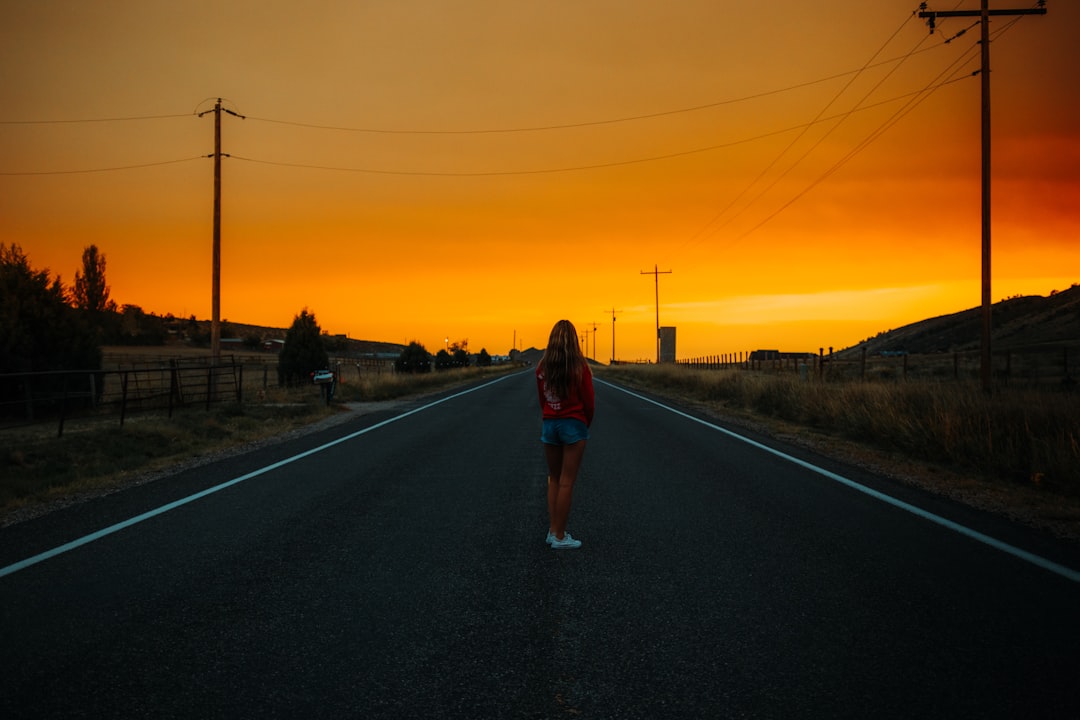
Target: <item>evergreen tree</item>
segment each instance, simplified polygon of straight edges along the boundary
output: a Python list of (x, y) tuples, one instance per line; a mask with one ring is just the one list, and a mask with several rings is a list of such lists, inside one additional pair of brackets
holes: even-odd
[(97, 370), (101, 368), (102, 356), (93, 330), (83, 320), (80, 313), (69, 305), (59, 276), (51, 280), (48, 270), (32, 270), (28, 259), (17, 244), (0, 245), (0, 372), (30, 372), (73, 369)]
[(328, 368), (329, 360), (314, 313), (309, 313), (305, 307), (294, 319), (286, 334), (284, 345), (279, 355), (279, 381), (284, 384), (298, 384), (307, 381), (313, 372)]
[(109, 299), (110, 289), (105, 279), (106, 260), (104, 255), (100, 253), (96, 245), (91, 245), (84, 249), (82, 257), (83, 272), (76, 271), (72, 297), (76, 308), (96, 314), (116, 310), (116, 304)]

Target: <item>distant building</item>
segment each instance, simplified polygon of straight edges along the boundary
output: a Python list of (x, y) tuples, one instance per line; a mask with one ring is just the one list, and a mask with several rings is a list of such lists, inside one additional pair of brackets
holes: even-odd
[(816, 357), (815, 353), (801, 352), (782, 352), (778, 350), (768, 350), (761, 349), (750, 352), (748, 360), (752, 362), (759, 361), (803, 360)]
[(660, 354), (659, 359), (660, 363), (676, 363), (676, 326), (659, 327), (660, 335)]

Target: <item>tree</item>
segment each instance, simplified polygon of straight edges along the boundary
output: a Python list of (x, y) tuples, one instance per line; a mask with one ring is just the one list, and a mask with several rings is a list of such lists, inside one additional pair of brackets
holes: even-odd
[(395, 363), (395, 369), (398, 372), (411, 373), (423, 373), (430, 372), (431, 368), (431, 355), (422, 344), (413, 341), (402, 351)]
[(109, 313), (117, 316), (117, 326), (111, 334), (111, 342), (122, 345), (161, 345), (165, 343), (167, 333), (164, 319), (156, 315), (145, 313), (141, 307), (133, 304), (124, 304), (118, 313)]
[(31, 372), (51, 370), (97, 370), (101, 368), (102, 356), (94, 330), (85, 323), (79, 313), (67, 303), (65, 291), (59, 276), (51, 280), (48, 270), (34, 270), (19, 246), (13, 243), (9, 247), (0, 243), (0, 372)]
[(76, 271), (72, 297), (76, 308), (98, 315), (108, 311), (116, 311), (116, 303), (109, 299), (110, 289), (105, 280), (106, 259), (104, 255), (100, 253), (96, 245), (90, 245), (84, 249), (82, 257), (83, 272)]
[(435, 356), (435, 366), (436, 370), (445, 370), (451, 368), (453, 365), (453, 359), (449, 352), (445, 349), (440, 349)]
[(321, 331), (314, 314), (304, 308), (299, 315), (295, 316), (292, 324), (286, 334), (284, 345), (279, 355), (279, 381), (283, 384), (298, 384), (303, 382), (315, 371), (328, 368), (329, 359), (322, 342)]
[(480, 367), (489, 367), (492, 363), (492, 359), (490, 355), (486, 350), (486, 348), (482, 348), (477, 358), (477, 365)]

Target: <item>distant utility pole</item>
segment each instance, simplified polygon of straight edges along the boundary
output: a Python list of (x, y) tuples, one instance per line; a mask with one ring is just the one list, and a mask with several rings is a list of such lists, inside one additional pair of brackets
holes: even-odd
[(579, 334), (579, 341), (583, 343), (582, 353), (586, 357), (590, 356), (589, 347), (589, 338), (590, 330), (587, 326), (583, 324), (582, 329)]
[(991, 339), (992, 328), (991, 269), (991, 190), (990, 73), (990, 52), (989, 17), (997, 16), (1046, 15), (1045, 0), (1039, 0), (1037, 8), (1005, 10), (989, 10), (989, 0), (981, 0), (981, 9), (966, 11), (926, 11), (927, 3), (921, 3), (919, 17), (926, 18), (931, 34), (935, 31), (937, 17), (981, 17), (981, 124), (982, 172), (982, 297), (981, 379), (983, 390), (988, 394), (992, 392), (992, 362)]
[(615, 329), (616, 313), (623, 311), (612, 308), (610, 311), (612, 318), (612, 331), (611, 354), (610, 364), (614, 364), (616, 359), (615, 346)]
[(654, 275), (656, 290), (656, 342), (657, 364), (660, 364), (660, 335), (659, 312), (658, 287), (659, 274), (671, 274), (672, 270), (663, 271), (659, 271), (657, 265), (654, 265), (654, 271), (641, 271), (640, 275), (650, 274)]
[(593, 338), (593, 342), (591, 359), (595, 361), (596, 357), (596, 338), (597, 328), (600, 326), (594, 321), (590, 323), (591, 327), (591, 331)]
[(212, 279), (211, 355), (215, 363), (220, 357), (220, 225), (221, 203), (221, 111), (243, 119), (242, 115), (222, 107), (222, 99), (218, 98), (212, 110), (199, 113), (199, 118), (212, 111), (215, 116), (215, 150), (212, 156), (214, 160), (214, 199), (213, 222)]

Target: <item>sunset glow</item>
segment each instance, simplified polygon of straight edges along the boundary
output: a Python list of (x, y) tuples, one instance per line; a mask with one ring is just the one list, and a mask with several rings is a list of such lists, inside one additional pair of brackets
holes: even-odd
[[(20, 244), (32, 263), (71, 283), (85, 247), (95, 243), (105, 256), (112, 300), (161, 314), (210, 318), (214, 124), (213, 101), (246, 117), (222, 116), (222, 303), (223, 319), (285, 328), (306, 307), (328, 333), (398, 343), (418, 340), (434, 353), (448, 339), (496, 354), (544, 344), (552, 323), (565, 316), (590, 336), (589, 355), (610, 359), (614, 309), (616, 356), (624, 360), (655, 358), (655, 266), (659, 270), (659, 324), (677, 326), (679, 358), (775, 348), (794, 352), (846, 347), (891, 328), (980, 304), (979, 32), (972, 20), (940, 20), (933, 36), (915, 15), (919, 3), (776, 0), (770, 4), (710, 0), (522, 3), (501, 1), (356, 3), (76, 1), (0, 5), (0, 242)], [(1080, 3), (1050, 0), (1047, 15), (992, 21), (994, 299), (1059, 290), (1080, 281), (1080, 51), (1073, 35), (1080, 26)], [(934, 10), (977, 9), (978, 0), (950, 0)], [(991, 0), (992, 8), (1034, 7), (1034, 1)]]

